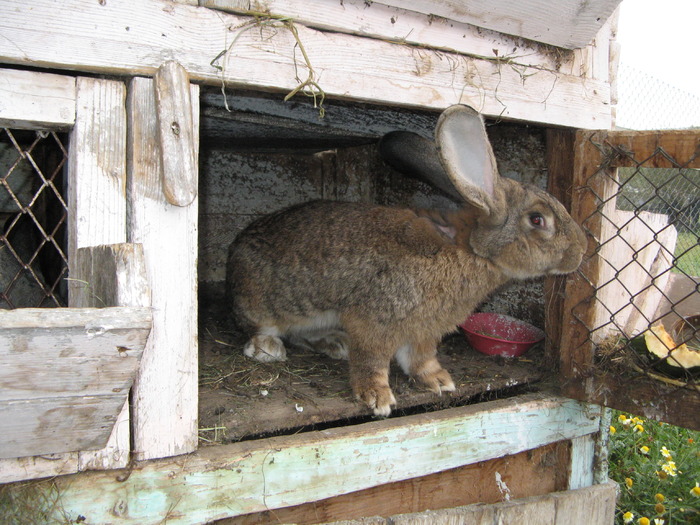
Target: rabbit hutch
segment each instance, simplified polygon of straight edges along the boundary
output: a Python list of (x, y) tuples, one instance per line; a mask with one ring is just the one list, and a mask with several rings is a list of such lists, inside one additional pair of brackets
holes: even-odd
[[(585, 512), (589, 523), (612, 523), (617, 486), (607, 480), (606, 445), (610, 406), (696, 429), (700, 427), (697, 374), (698, 272), (678, 262), (698, 245), (700, 142), (699, 130), (652, 132), (614, 131), (617, 0), (545, 2), (382, 0), (74, 0), (63, 2), (5, 0), (0, 7), (0, 262), (0, 511), (23, 522), (72, 523), (501, 523), (566, 523)], [(286, 362), (259, 363), (242, 355), (245, 339), (235, 327), (225, 293), (227, 249), (237, 234), (256, 217), (305, 201), (324, 199), (431, 208), (455, 208), (454, 197), (390, 168), (379, 155), (378, 142), (389, 131), (408, 130), (430, 139), (442, 109), (461, 102), (483, 113), (501, 175), (544, 188), (559, 199), (586, 233), (588, 249), (576, 273), (508, 284), (477, 309), (512, 316), (544, 329), (547, 337), (520, 358), (487, 357), (471, 348), (459, 330), (444, 339), (437, 358), (453, 377), (457, 390), (439, 395), (423, 390), (392, 365), (389, 379), (398, 402), (390, 418), (378, 418), (351, 396), (347, 363), (292, 346)], [(673, 194), (670, 179), (686, 184)]]

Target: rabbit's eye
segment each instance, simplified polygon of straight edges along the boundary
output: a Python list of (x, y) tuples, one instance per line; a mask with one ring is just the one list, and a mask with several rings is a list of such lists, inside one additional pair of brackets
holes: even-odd
[(530, 221), (532, 225), (538, 228), (543, 228), (546, 226), (546, 222), (544, 217), (540, 214), (538, 213), (534, 213), (530, 215)]

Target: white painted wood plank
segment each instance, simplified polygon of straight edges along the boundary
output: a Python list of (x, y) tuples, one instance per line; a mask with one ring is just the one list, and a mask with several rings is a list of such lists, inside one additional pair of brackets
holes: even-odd
[(76, 85), (74, 77), (9, 69), (0, 69), (0, 127), (27, 129), (65, 129), (70, 127), (75, 123), (76, 105)]
[(176, 61), (168, 61), (156, 70), (154, 78), (157, 123), (161, 157), (160, 158), (161, 174), (164, 194), (169, 203), (178, 206), (188, 206), (197, 197), (198, 185), (196, 159), (193, 136), (195, 132), (193, 128), (189, 77), (186, 70)]
[[(142, 243), (154, 311), (153, 330), (141, 364), (141, 369), (132, 394), (133, 411), (134, 453), (139, 460), (182, 454), (196, 449), (198, 437), (197, 420), (198, 397), (197, 282), (196, 268), (197, 254), (198, 199), (187, 206), (174, 206), (168, 203), (163, 192), (159, 154), (153, 80), (135, 77), (129, 87), (129, 196), (131, 213), (128, 219), (130, 241)], [(198, 151), (198, 88), (194, 85), (191, 92), (194, 150)]]
[[(517, 398), (317, 432), (204, 448), (191, 455), (136, 465), (127, 481), (115, 484), (113, 474), (87, 473), (56, 480), (61, 496), (61, 507), (70, 517), (87, 516), (94, 522), (127, 523), (158, 523), (166, 517), (170, 523), (201, 523), (230, 516), (300, 504), (511, 454), (598, 431), (600, 408), (565, 399), (526, 394)], [(118, 516), (111, 512), (120, 508)]]
[[(297, 42), (288, 29), (266, 25), (255, 27), (255, 19), (160, 0), (93, 3), (72, 0), (64, 3), (61, 10), (55, 10), (49, 0), (37, 0), (30, 5), (19, 0), (5, 0), (0, 21), (0, 31), (18, 46), (0, 46), (0, 61), (28, 64), (40, 62), (57, 67), (120, 74), (152, 74), (165, 61), (176, 60), (186, 68), (192, 80), (219, 86), (223, 79), (232, 86), (289, 92), (298, 86), (297, 77), (305, 77), (306, 69), (301, 60)], [(296, 28), (323, 90), (330, 96), (362, 101), (440, 109), (460, 101), (471, 104), (486, 115), (583, 128), (608, 128), (610, 123), (609, 84), (596, 79), (582, 81), (577, 70), (568, 75), (541, 70), (526, 76), (516, 67), (494, 61), (378, 40), (315, 30), (297, 23)], [(54, 13), (50, 20), (40, 14), (49, 11)]]
[(579, 48), (588, 45), (622, 0), (589, 0), (585, 2), (578, 0), (560, 0), (553, 2), (546, 0), (528, 0), (517, 2), (510, 0), (412, 0), (381, 0), (381, 3), (413, 10), (483, 27), (504, 33), (523, 37), (532, 40), (570, 49)]

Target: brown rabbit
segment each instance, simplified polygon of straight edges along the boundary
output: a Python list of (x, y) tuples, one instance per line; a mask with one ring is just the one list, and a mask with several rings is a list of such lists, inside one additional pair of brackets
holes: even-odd
[(357, 203), (318, 201), (298, 205), (260, 218), (242, 231), (230, 247), (226, 280), (234, 316), (252, 335), (243, 352), (260, 361), (285, 360), (286, 352), (283, 340), (312, 347), (337, 358), (349, 358), (352, 392), (378, 415), (387, 416), (396, 402), (387, 378), (392, 356), (409, 376), (436, 393), (455, 390), (453, 380), (436, 359), (436, 345), (475, 309), (492, 291), (509, 280), (572, 272), (579, 266), (585, 247), (585, 235), (556, 199), (536, 187), (499, 177), (481, 116), (469, 106), (457, 105), (444, 110), (437, 123), (434, 143), (409, 132), (393, 132), (384, 137), (379, 147), (385, 159), (399, 170), (412, 172), (466, 202), (460, 210), (448, 212), (426, 211)]

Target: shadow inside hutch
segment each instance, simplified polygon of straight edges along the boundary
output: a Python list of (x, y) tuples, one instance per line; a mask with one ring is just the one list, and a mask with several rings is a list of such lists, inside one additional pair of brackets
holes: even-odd
[[(201, 96), (199, 220), (199, 420), (201, 444), (227, 442), (371, 420), (371, 410), (354, 401), (350, 388), (347, 363), (291, 346), (287, 362), (259, 363), (242, 355), (246, 337), (235, 330), (225, 299), (226, 249), (239, 231), (257, 217), (297, 203), (315, 199), (348, 200), (421, 207), (454, 207), (456, 203), (426, 184), (393, 171), (379, 159), (376, 146), (380, 136), (395, 129), (412, 130), (431, 138), (438, 113), (326, 102), (324, 119), (309, 100), (283, 102), (281, 97), (237, 92), (228, 96), (229, 112), (219, 91), (209, 91)], [(462, 334), (456, 332), (443, 340), (438, 358), (454, 379), (458, 391), (440, 396), (423, 390), (392, 364), (390, 383), (399, 403), (392, 415), (404, 415), (515, 395), (535, 389), (547, 374), (541, 344), (518, 359), (491, 358), (470, 348)], [(547, 187), (544, 129), (501, 123), (489, 127), (489, 135), (503, 175)], [(507, 285), (479, 309), (504, 313), (544, 328), (543, 280)]]

